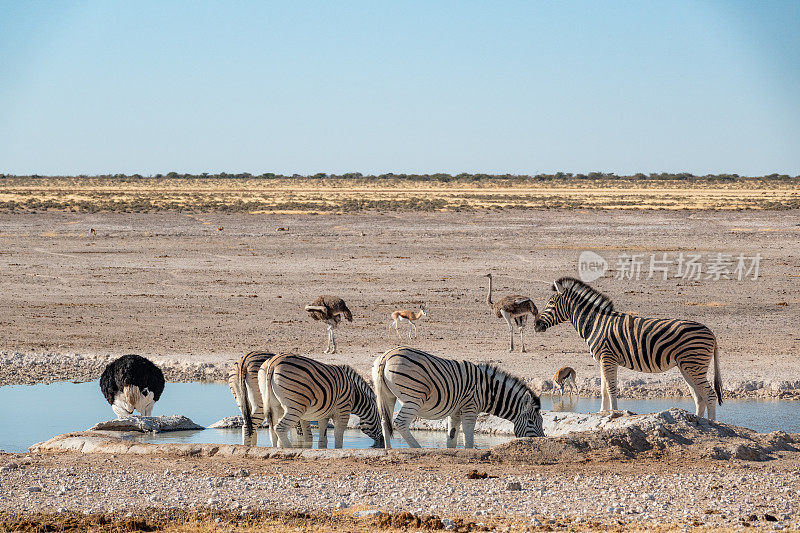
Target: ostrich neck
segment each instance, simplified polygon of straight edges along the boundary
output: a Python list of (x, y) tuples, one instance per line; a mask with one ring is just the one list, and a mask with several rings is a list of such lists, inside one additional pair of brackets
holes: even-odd
[(492, 281), (493, 281), (492, 277), (489, 277), (489, 286), (487, 296), (487, 305), (490, 305), (489, 306), (493, 305), (492, 298)]

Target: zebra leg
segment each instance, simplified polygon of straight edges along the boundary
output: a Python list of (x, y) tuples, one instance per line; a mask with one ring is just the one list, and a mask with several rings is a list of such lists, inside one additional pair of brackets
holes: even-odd
[(689, 387), (696, 406), (696, 415), (700, 417), (704, 416), (707, 403), (709, 408), (709, 418), (711, 420), (712, 410), (715, 411), (713, 402), (706, 402), (710, 391), (713, 395), (710, 385), (705, 377), (695, 376), (686, 365), (679, 365), (680, 370)]
[(319, 427), (318, 446), (319, 449), (326, 449), (328, 446), (328, 441), (327, 437), (329, 418), (319, 419), (318, 423)]
[(298, 436), (297, 434), (298, 445), (303, 448), (313, 448), (313, 434), (310, 426), (310, 422), (306, 420), (300, 420), (296, 429), (299, 429)]
[(411, 448), (422, 448), (418, 442), (413, 436), (410, 431), (410, 424), (416, 417), (419, 410), (420, 406), (412, 401), (403, 403), (394, 420), (394, 424), (398, 431)]
[(519, 334), (521, 342), (521, 352), (526, 354), (526, 350), (524, 342), (524, 327), (520, 327), (519, 330)]
[(604, 406), (602, 410), (617, 410), (617, 370), (618, 366), (616, 362), (602, 359), (602, 385), (604, 398), (602, 403)]
[(474, 430), (477, 418), (477, 412), (462, 412), (463, 419), (462, 422), (462, 430), (464, 434), (464, 443), (466, 449), (474, 448)]
[(458, 412), (448, 417), (447, 448), (457, 448), (457, 434), (459, 427), (461, 424), (461, 414), (462, 413)]
[(349, 412), (345, 412), (344, 414), (337, 416), (334, 420), (334, 444), (335, 448), (340, 449), (343, 447), (343, 440), (345, 429), (347, 428), (347, 424), (349, 420)]
[(277, 423), (275, 426), (275, 430), (278, 438), (280, 447), (291, 448), (292, 446), (288, 433), (290, 429), (295, 428), (300, 418), (300, 412), (293, 409), (287, 409), (285, 413)]

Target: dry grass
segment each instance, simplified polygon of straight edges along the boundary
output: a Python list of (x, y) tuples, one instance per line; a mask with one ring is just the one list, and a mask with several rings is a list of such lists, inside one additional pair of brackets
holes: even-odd
[(117, 212), (147, 212), (170, 211), (209, 212), (331, 213), (370, 210), (393, 211), (443, 211), (562, 208), (573, 209), (701, 209), (720, 210), (800, 208), (800, 188), (795, 180), (773, 180), (758, 178), (744, 178), (733, 180), (618, 180), (607, 178), (593, 180), (573, 179), (538, 181), (502, 180), (433, 182), (396, 179), (269, 179), (69, 178), (40, 178), (6, 177), (0, 180), (0, 212), (32, 211)]
[[(410, 513), (382, 514), (378, 516), (359, 519), (347, 514), (322, 515), (293, 512), (265, 512), (243, 513), (213, 510), (190, 512), (154, 510), (135, 512), (130, 516), (98, 514), (88, 515), (71, 512), (53, 514), (41, 513), (0, 513), (0, 532), (24, 531), (43, 532), (57, 531), (68, 532), (129, 533), (140, 531), (176, 533), (202, 533), (218, 531), (241, 533), (281, 533), (286, 531), (319, 532), (369, 532), (380, 531), (388, 533), (407, 531), (426, 531), (445, 530), (442, 522), (436, 517), (419, 517)], [(485, 531), (641, 531), (645, 530), (658, 532), (685, 531), (687, 527), (705, 525), (700, 523), (644, 524), (609, 517), (605, 520), (592, 520), (574, 523), (568, 518), (556, 519), (551, 525), (546, 516), (539, 516), (543, 525), (533, 526), (526, 519), (491, 518), (477, 523), (473, 520), (456, 518), (454, 531), (458, 533)], [(705, 531), (733, 531), (733, 528), (712, 527), (706, 527)], [(741, 522), (743, 527), (764, 525)]]

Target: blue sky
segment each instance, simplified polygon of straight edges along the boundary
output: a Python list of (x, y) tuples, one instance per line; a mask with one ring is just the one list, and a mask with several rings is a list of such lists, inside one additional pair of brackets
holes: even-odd
[(22, 174), (203, 172), (300, 173), (464, 172), (517, 173), (604, 171), (621, 173), (672, 171), (800, 174), (800, 2), (645, 2), (377, 2), (28, 2), (0, 0), (0, 172)]

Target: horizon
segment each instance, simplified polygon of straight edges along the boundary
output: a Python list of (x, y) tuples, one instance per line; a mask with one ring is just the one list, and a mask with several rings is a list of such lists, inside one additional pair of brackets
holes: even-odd
[(589, 2), (468, 4), (411, 2), (400, 5), (367, 3), (281, 5), (246, 3), (231, 6), (210, 2), (110, 4), (94, 0), (66, 4), (0, 3), (0, 125), (0, 174), (55, 176), (178, 173), (283, 174), (507, 174), (524, 175), (601, 172), (622, 175), (668, 173), (800, 176), (800, 3), (680, 2), (661, 5), (625, 2), (597, 5)]

